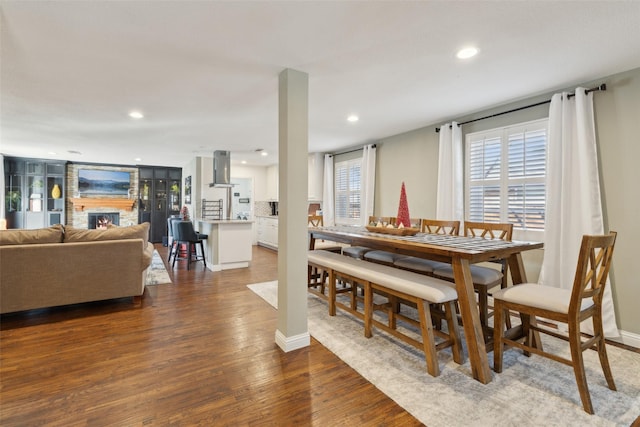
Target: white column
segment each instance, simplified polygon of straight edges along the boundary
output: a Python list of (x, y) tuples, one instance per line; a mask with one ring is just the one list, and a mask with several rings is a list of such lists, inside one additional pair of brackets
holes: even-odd
[(279, 74), (279, 211), (278, 244), (278, 319), (276, 335), (276, 344), (286, 352), (311, 345), (307, 322), (307, 221), (308, 161), (308, 74), (290, 69), (286, 69)]

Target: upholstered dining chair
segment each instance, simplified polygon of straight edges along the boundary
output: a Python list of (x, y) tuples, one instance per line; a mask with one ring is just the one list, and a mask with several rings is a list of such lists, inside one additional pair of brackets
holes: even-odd
[[(203, 240), (195, 231), (192, 222), (182, 220), (173, 222), (173, 236), (177, 246), (185, 245), (186, 249), (186, 253), (184, 257), (180, 257), (179, 250), (177, 250), (173, 258), (172, 267), (175, 267), (175, 264), (178, 259), (187, 259), (187, 269), (189, 270), (192, 262), (197, 261), (203, 261), (204, 266), (206, 269), (206, 261)], [(196, 245), (200, 245), (200, 255), (198, 255)]]
[[(317, 293), (324, 295), (326, 283), (328, 277), (325, 271), (320, 272), (317, 268), (315, 268), (308, 266), (308, 287), (312, 290), (317, 290)], [(316, 240), (314, 246), (314, 250), (324, 250), (341, 254), (343, 247), (343, 245), (333, 242), (321, 240)], [(308, 227), (324, 227), (323, 216), (321, 215), (316, 215), (310, 214), (308, 217)]]
[[(364, 255), (368, 252), (372, 250), (372, 249), (362, 246), (349, 246), (343, 248), (343, 255), (358, 259), (364, 259)], [(375, 224), (378, 222), (385, 223), (389, 223), (392, 217), (385, 217), (369, 216), (368, 223), (371, 224)]]
[[(485, 333), (485, 338), (490, 338), (492, 333), (488, 320), (492, 314), (489, 310), (488, 302), (489, 290), (497, 286), (504, 288), (507, 286), (507, 270), (508, 268), (507, 259), (495, 261), (501, 265), (500, 270), (489, 267), (474, 265), (470, 266), (470, 270), (474, 288), (478, 294), (478, 305), (481, 324)], [(464, 226), (464, 236), (491, 239), (496, 239), (512, 241), (513, 224), (505, 223), (492, 223), (465, 221)], [(454, 282), (454, 276), (453, 267), (449, 264), (444, 264), (441, 266), (433, 269), (433, 276)]]
[[(394, 262), (394, 266), (403, 269), (431, 276), (436, 268), (443, 268), (449, 266), (449, 264), (421, 258), (408, 256), (404, 256), (399, 258)], [(420, 228), (423, 233), (447, 235), (458, 235), (461, 221), (445, 220), (422, 219)]]
[[(617, 233), (612, 231), (607, 235), (595, 236), (583, 235), (572, 289), (565, 289), (535, 284), (521, 284), (502, 289), (494, 293), (494, 321), (496, 325), (494, 329), (494, 371), (500, 373), (502, 369), (504, 346), (513, 346), (524, 350), (526, 354), (533, 353), (572, 366), (584, 410), (590, 414), (594, 413), (586, 378), (582, 352), (594, 347), (598, 352), (600, 362), (608, 387), (612, 390), (616, 390), (607, 355), (602, 322), (602, 300), (611, 263)], [(544, 351), (534, 337), (534, 331), (569, 341), (570, 359)], [(505, 337), (504, 324), (510, 310), (519, 312), (523, 320), (524, 339), (514, 340)], [(568, 336), (537, 326), (536, 317), (540, 317), (568, 325)], [(590, 318), (593, 323), (594, 336), (582, 342), (580, 324)]]

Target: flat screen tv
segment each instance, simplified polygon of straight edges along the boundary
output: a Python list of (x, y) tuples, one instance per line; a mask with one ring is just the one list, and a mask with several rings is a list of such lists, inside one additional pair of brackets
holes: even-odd
[(78, 169), (78, 190), (80, 195), (102, 195), (125, 196), (129, 196), (130, 180), (130, 172), (105, 170), (83, 169)]

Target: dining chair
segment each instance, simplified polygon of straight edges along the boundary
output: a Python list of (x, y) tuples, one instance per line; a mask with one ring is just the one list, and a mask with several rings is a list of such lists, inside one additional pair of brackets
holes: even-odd
[[(488, 300), (489, 290), (499, 285), (503, 288), (507, 288), (507, 276), (508, 264), (506, 259), (495, 260), (502, 267), (498, 270), (493, 268), (476, 265), (471, 265), (470, 270), (474, 288), (478, 294), (478, 304), (480, 319), (487, 340), (491, 338), (492, 330), (489, 326), (488, 319), (493, 314), (489, 312)], [(505, 223), (493, 223), (464, 221), (464, 236), (477, 238), (496, 239), (512, 241), (513, 224)], [(432, 274), (436, 277), (454, 282), (454, 276), (453, 267), (448, 263), (434, 269)]]
[[(403, 269), (431, 276), (436, 268), (444, 268), (451, 264), (409, 256), (399, 257), (394, 263), (394, 266)], [(437, 220), (429, 219), (422, 219), (420, 223), (421, 232), (430, 234), (451, 235), (458, 235), (460, 225), (460, 221)]]
[[(319, 294), (324, 295), (325, 293), (326, 282), (328, 278), (328, 275), (326, 271), (321, 271), (315, 267), (308, 266), (308, 286), (310, 290), (314, 290)], [(344, 246), (335, 242), (331, 242), (322, 240), (316, 240), (314, 244), (314, 250), (324, 250), (341, 254)], [(310, 214), (308, 217), (308, 226), (313, 227), (324, 227), (323, 216), (321, 215), (316, 215)]]
[[(179, 251), (173, 256), (172, 268), (175, 267), (175, 264), (178, 259), (187, 259), (187, 269), (190, 269), (191, 262), (198, 261), (203, 261), (204, 266), (206, 269), (206, 263), (204, 247), (204, 239), (199, 236), (194, 229), (192, 221), (173, 221), (173, 236), (178, 248), (183, 244), (186, 248), (186, 253), (184, 257), (180, 256)], [(200, 255), (197, 254), (197, 248), (196, 244), (200, 246)]]
[[(349, 246), (343, 248), (343, 255), (358, 259), (364, 259), (364, 255), (373, 249), (367, 247), (361, 246)], [(383, 224), (387, 224), (391, 221), (391, 217), (387, 217), (369, 216), (368, 220), (368, 224), (376, 224), (379, 222)]]
[[(609, 389), (616, 390), (607, 355), (602, 322), (602, 301), (607, 278), (609, 271), (617, 233), (612, 231), (607, 235), (584, 235), (582, 240), (572, 289), (566, 289), (532, 283), (521, 284), (502, 289), (494, 293), (495, 324), (494, 333), (494, 372), (501, 373), (502, 367), (504, 346), (513, 346), (524, 350), (526, 355), (533, 353), (573, 367), (577, 385), (584, 410), (590, 414), (594, 413), (586, 378), (583, 357), (583, 353), (586, 349), (595, 348), (598, 352), (600, 363)], [(569, 341), (570, 359), (543, 350), (534, 339), (534, 331)], [(519, 312), (523, 321), (524, 338), (517, 340), (512, 340), (505, 336), (504, 324), (510, 310)], [(568, 336), (537, 326), (536, 316), (568, 325)], [(583, 341), (581, 337), (581, 322), (592, 318), (594, 336)]]

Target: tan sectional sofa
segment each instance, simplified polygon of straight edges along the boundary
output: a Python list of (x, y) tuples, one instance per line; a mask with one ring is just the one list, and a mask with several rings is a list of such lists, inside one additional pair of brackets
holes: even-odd
[(48, 307), (132, 296), (137, 303), (143, 294), (147, 269), (151, 263), (154, 247), (148, 242), (149, 222), (128, 227), (116, 227), (103, 230), (89, 230), (58, 226), (35, 230), (0, 230), (0, 313), (6, 313)]

